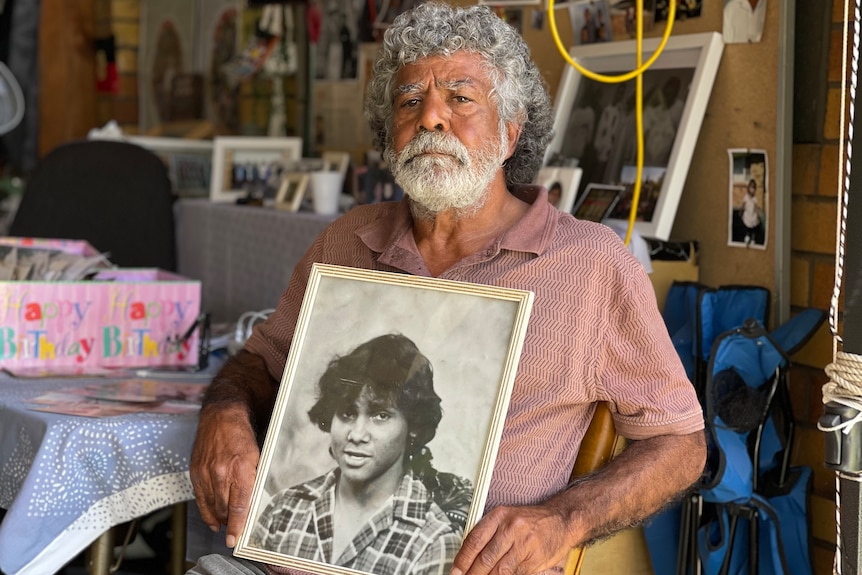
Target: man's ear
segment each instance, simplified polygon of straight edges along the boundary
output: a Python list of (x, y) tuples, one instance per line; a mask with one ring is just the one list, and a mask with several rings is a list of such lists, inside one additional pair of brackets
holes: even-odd
[(513, 122), (507, 122), (508, 148), (506, 159), (509, 159), (513, 154), (515, 150), (522, 130), (522, 126)]

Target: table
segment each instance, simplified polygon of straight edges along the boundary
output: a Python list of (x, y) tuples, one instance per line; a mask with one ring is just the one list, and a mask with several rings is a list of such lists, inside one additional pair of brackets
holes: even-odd
[(337, 216), (321, 215), (309, 212), (290, 212), (270, 208), (211, 202), (207, 199), (180, 199), (175, 206), (178, 271), (181, 275), (202, 281), (202, 311), (209, 311), (214, 322), (236, 322), (242, 313), (275, 307), (288, 282), (294, 267), (319, 233)]
[[(0, 506), (8, 511), (0, 524), (0, 570), (9, 575), (52, 574), (115, 526), (159, 509), (194, 499), (188, 472), (191, 448), (197, 423), (197, 414), (173, 415), (140, 413), (98, 419), (29, 411), (23, 401), (52, 390), (81, 386), (101, 379), (15, 379), (0, 372)], [(107, 573), (105, 551), (110, 552), (112, 545), (100, 545), (102, 556), (91, 571)]]

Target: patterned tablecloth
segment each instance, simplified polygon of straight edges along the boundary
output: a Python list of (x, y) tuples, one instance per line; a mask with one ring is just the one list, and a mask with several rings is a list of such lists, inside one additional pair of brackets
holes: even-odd
[(0, 571), (9, 575), (54, 573), (110, 527), (178, 502), (194, 499), (188, 474), (189, 458), (198, 415), (133, 414), (99, 419), (29, 411), (24, 401), (49, 391), (67, 387), (77, 387), (100, 380), (68, 379), (15, 379), (0, 373), (0, 507), (8, 511), (0, 526)]
[(178, 270), (181, 275), (201, 281), (202, 297), (202, 310), (210, 312), (214, 322), (235, 322), (245, 312), (274, 308), (287, 285), (294, 267), (316, 237), (335, 217), (306, 212), (291, 212), (267, 208), (213, 202), (197, 199), (182, 199), (176, 203), (176, 237), (178, 253)]

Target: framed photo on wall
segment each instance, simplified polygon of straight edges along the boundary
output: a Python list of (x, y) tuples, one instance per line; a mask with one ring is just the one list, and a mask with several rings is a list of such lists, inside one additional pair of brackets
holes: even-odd
[[(671, 36), (660, 56), (643, 75), (644, 178), (649, 177), (648, 185), (643, 186), (637, 208), (636, 229), (642, 236), (668, 240), (723, 49), (721, 35), (715, 32)], [(635, 82), (601, 83), (585, 77), (572, 66), (565, 70), (555, 101), (554, 136), (548, 148), (545, 163), (549, 165), (576, 165), (584, 170), (579, 188), (579, 196), (589, 184), (622, 185), (627, 188), (610, 219), (627, 220), (629, 214), (621, 215), (618, 210), (631, 203), (637, 155), (635, 111)], [(626, 41), (595, 45), (576, 46), (570, 49), (570, 57), (589, 70), (608, 75), (617, 75), (636, 69), (636, 42)], [(651, 38), (643, 42), (643, 61), (648, 60), (658, 47), (660, 38)]]
[[(432, 557), (448, 570), (462, 539), (482, 515), (532, 302), (532, 292), (400, 274), (314, 264), (264, 444), (252, 495), (248, 520), (234, 552), (237, 556), (315, 573), (338, 574), (406, 572), (419, 557)], [(375, 518), (396, 516), (381, 528), (394, 530), (391, 537), (369, 537), (367, 529), (381, 529)], [(374, 494), (380, 500), (368, 510), (349, 495), (357, 491)], [(379, 539), (400, 541), (397, 553), (373, 547)], [(311, 518), (324, 514), (333, 518), (322, 527)], [(333, 514), (336, 489), (341, 507)], [(393, 501), (404, 507), (394, 514)]]
[(294, 137), (252, 137), (233, 136), (229, 137), (215, 137), (214, 142), (209, 197), (212, 202), (232, 202), (253, 192), (259, 192), (262, 197), (274, 197), (281, 183), (282, 177), (292, 165), (300, 161), (302, 152), (302, 139)]

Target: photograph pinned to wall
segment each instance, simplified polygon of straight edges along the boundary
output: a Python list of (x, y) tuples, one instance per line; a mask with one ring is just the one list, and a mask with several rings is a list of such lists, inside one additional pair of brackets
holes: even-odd
[(767, 0), (725, 0), (723, 11), (723, 23), (722, 30), (725, 43), (755, 43), (760, 42), (762, 35), (765, 21)]
[(766, 150), (736, 149), (729, 149), (729, 193), (728, 246), (762, 249), (766, 249), (768, 232), (768, 172)]
[(597, 184), (590, 184), (584, 192), (578, 199), (572, 211), (573, 215), (578, 219), (600, 223), (604, 221), (612, 212), (619, 201), (624, 190), (624, 186), (617, 186)]
[[(676, 14), (675, 17), (676, 20), (681, 20), (689, 18), (700, 17), (702, 12), (703, 0), (677, 0)], [(667, 21), (670, 7), (670, 0), (656, 0), (655, 11), (655, 22), (662, 22)]]
[(612, 0), (610, 6), (610, 19), (611, 23), (612, 37), (617, 40), (631, 39), (636, 37), (636, 25), (637, 9), (638, 3), (642, 5), (643, 14), (642, 19), (642, 30), (645, 32), (652, 30), (655, 22), (655, 4), (656, 0)]
[(575, 200), (582, 172), (580, 168), (551, 166), (541, 168), (534, 182), (543, 186), (548, 190), (548, 201), (561, 211), (571, 213)]
[[(661, 56), (643, 75), (644, 100), (643, 121), (645, 144), (645, 167), (666, 169), (655, 205), (638, 209), (646, 217), (636, 223), (637, 231), (644, 237), (665, 239), (669, 236), (724, 46), (719, 33), (710, 32), (670, 37)], [(579, 196), (589, 184), (624, 185), (623, 169), (637, 162), (635, 101), (635, 85), (631, 82), (611, 84), (598, 82), (585, 77), (573, 67), (566, 67), (555, 100), (554, 136), (547, 149), (545, 165), (576, 165), (583, 170), (579, 191)], [(636, 42), (630, 40), (598, 45), (575, 46), (570, 49), (570, 56), (591, 71), (615, 76), (635, 68)], [(643, 58), (647, 61), (658, 45), (660, 38), (650, 38), (643, 42)]]
[(569, 11), (575, 45), (584, 45), (612, 41), (612, 27), (610, 21), (610, 10), (607, 0), (582, 0), (568, 3)]
[(295, 212), (299, 210), (307, 191), (309, 180), (309, 173), (295, 172), (286, 175), (282, 177), (281, 184), (276, 194), (274, 204), (277, 209)]
[(195, 43), (195, 4), (191, 2), (177, 2), (173, 0), (149, 0), (140, 4), (138, 60), (138, 84), (139, 132), (145, 133), (169, 119), (173, 99), (174, 81), (176, 77), (193, 71), (193, 51)]
[(235, 136), (233, 137), (215, 137), (214, 144), (209, 199), (215, 202), (232, 202), (247, 196), (256, 197), (262, 200), (274, 198), (281, 184), (282, 176), (301, 160), (302, 148), (302, 139), (291, 137), (280, 138), (266, 137), (262, 138)]
[[(410, 566), (421, 557), (435, 564), (425, 565), (429, 572), (448, 571), (463, 537), (482, 516), (532, 301), (532, 292), (400, 274), (314, 264), (263, 447), (250, 502), (248, 518), (234, 552), (237, 556), (314, 573), (338, 574), (410, 572)], [(421, 509), (421, 520), (402, 519), (396, 512), (392, 536), (378, 536), (375, 541), (399, 540), (397, 555), (358, 540), (334, 550), (317, 538), (331, 539), (334, 531), (347, 531), (346, 542), (367, 529), (382, 514), (393, 518), (392, 500), (404, 502), (406, 510)], [(342, 516), (331, 514), (337, 487), (340, 497), (349, 498), (351, 491), (361, 489), (392, 493), (383, 509), (367, 514), (354, 505)], [(316, 510), (351, 526), (323, 525), (324, 532), (308, 532), (305, 526)], [(348, 439), (370, 423), (385, 450)]]

